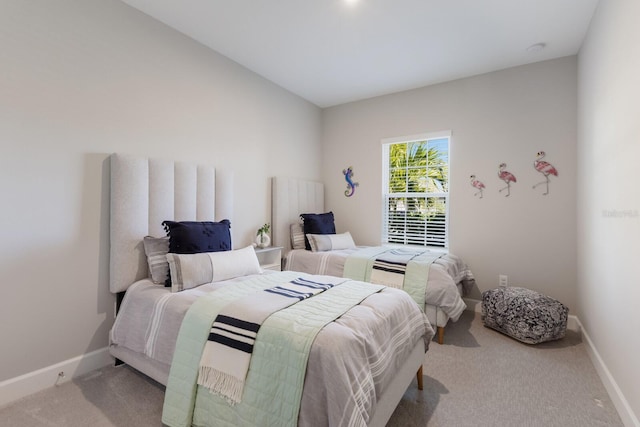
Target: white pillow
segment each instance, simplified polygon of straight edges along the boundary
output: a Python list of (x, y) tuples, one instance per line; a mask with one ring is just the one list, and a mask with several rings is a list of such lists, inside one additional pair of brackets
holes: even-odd
[(356, 247), (356, 246), (349, 231), (341, 234), (306, 234), (313, 252), (317, 252), (344, 249), (351, 249)]
[(212, 282), (215, 282), (253, 274), (258, 274), (262, 272), (255, 250), (252, 245), (244, 248), (236, 250), (209, 253), (213, 269), (213, 278)]
[(178, 292), (205, 284), (234, 278), (262, 272), (255, 251), (251, 245), (245, 248), (236, 250), (193, 254), (180, 254), (168, 253), (167, 258), (171, 275), (171, 284), (172, 292)]
[(169, 266), (171, 278), (171, 290), (173, 293), (193, 288), (212, 281), (213, 272), (211, 262), (208, 253), (186, 254), (180, 254), (168, 253), (166, 256)]

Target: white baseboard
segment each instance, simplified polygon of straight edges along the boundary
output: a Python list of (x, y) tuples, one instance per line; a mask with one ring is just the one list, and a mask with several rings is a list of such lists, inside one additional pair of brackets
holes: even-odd
[[(598, 352), (588, 334), (577, 316), (573, 315), (569, 315), (567, 321), (567, 329), (580, 333), (589, 356), (619, 415), (625, 426), (630, 427), (640, 427), (640, 423), (616, 382)], [(467, 309), (481, 314), (481, 301), (464, 297), (464, 301), (467, 305)]]
[[(59, 363), (4, 381), (0, 382), (0, 407), (21, 398), (45, 389), (71, 380), (76, 377), (105, 366), (115, 362), (113, 358), (110, 354), (107, 347), (75, 357)], [(60, 371), (64, 373), (64, 377), (59, 376)]]
[(640, 421), (632, 409), (601, 357), (588, 333), (582, 326), (581, 322), (577, 319), (578, 324), (582, 332), (582, 336), (585, 346), (593, 364), (611, 399), (624, 425), (628, 427), (640, 427)]

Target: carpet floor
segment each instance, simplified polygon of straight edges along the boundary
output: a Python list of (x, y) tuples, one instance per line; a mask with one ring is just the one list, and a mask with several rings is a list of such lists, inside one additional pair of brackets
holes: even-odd
[[(444, 346), (432, 342), (424, 368), (424, 391), (418, 391), (416, 381), (410, 386), (389, 422), (390, 427), (542, 426), (581, 426), (619, 426), (623, 425), (588, 356), (579, 334), (569, 331), (563, 340), (531, 346), (521, 343), (483, 326), (479, 314), (467, 310), (458, 321), (447, 326)], [(0, 409), (0, 426), (42, 427), (84, 426), (99, 427), (160, 427), (164, 388), (160, 385), (126, 366), (103, 368), (71, 381), (24, 398)]]

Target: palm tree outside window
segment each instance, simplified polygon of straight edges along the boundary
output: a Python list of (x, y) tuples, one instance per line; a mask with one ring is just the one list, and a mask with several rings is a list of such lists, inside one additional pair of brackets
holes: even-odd
[(382, 243), (412, 245), (429, 247), (448, 248), (449, 159), (450, 132), (441, 132), (434, 134), (424, 134), (383, 140), (383, 206)]

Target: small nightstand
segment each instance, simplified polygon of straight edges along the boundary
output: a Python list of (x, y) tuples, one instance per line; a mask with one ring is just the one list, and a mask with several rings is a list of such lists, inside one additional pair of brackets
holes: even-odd
[(255, 251), (260, 264), (261, 268), (268, 270), (281, 271), (281, 259), (282, 247), (272, 247), (260, 248), (254, 247)]

